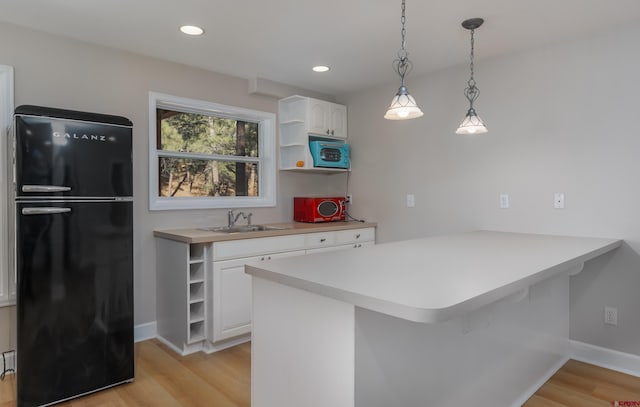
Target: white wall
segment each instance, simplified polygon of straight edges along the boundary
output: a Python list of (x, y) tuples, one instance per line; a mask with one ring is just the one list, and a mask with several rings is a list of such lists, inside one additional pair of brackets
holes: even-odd
[[(134, 122), (134, 178), (135, 324), (155, 321), (155, 246), (152, 230), (208, 225), (226, 224), (226, 210), (172, 211), (149, 212), (148, 207), (148, 92), (153, 91), (275, 113), (277, 112), (277, 99), (249, 94), (246, 80), (66, 39), (6, 24), (0, 24), (0, 63), (15, 67), (15, 105), (30, 104), (126, 116)], [(255, 223), (292, 220), (292, 196), (299, 194), (319, 194), (326, 193), (332, 180), (326, 175), (292, 174), (283, 172), (278, 175), (277, 207), (271, 208), (251, 209)], [(14, 347), (14, 307), (0, 310), (0, 351)]]
[[(476, 60), (476, 79), (481, 92), (475, 108), (488, 124), (489, 134), (474, 136), (464, 136), (453, 134), (468, 107), (462, 93), (469, 75), (468, 64), (421, 77), (409, 76), (406, 83), (425, 113), (422, 118), (403, 122), (385, 121), (382, 117), (399, 83), (345, 96), (342, 101), (348, 104), (350, 141), (353, 147), (353, 170), (350, 183), (355, 202), (353, 215), (379, 222), (378, 239), (383, 242), (422, 236), (478, 229), (622, 238), (627, 244), (615, 253), (592, 262), (571, 282), (571, 335), (573, 339), (640, 355), (640, 212), (640, 136), (637, 107), (640, 27), (635, 26), (598, 34), (576, 42), (553, 45), (506, 56)], [(604, 305), (618, 307), (619, 326), (611, 327), (603, 325)], [(566, 210), (555, 210), (552, 205), (554, 192), (566, 193)], [(510, 209), (499, 209), (499, 193), (509, 193), (511, 200)], [(415, 193), (416, 208), (405, 208), (406, 193)], [(476, 55), (482, 57), (482, 44), (479, 31)]]

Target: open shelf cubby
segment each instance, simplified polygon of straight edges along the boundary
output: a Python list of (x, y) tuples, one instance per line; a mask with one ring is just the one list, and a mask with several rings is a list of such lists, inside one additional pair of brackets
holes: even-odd
[(190, 283), (189, 287), (190, 293), (190, 302), (199, 301), (204, 300), (204, 282), (198, 282), (194, 283)]
[(204, 263), (193, 263), (189, 265), (189, 282), (193, 283), (196, 282), (200, 282), (204, 281), (204, 276), (205, 276), (204, 272), (205, 266), (204, 268)]
[(189, 343), (197, 342), (205, 339), (205, 325), (204, 321), (194, 322), (189, 324)]
[(204, 262), (205, 245), (203, 244), (191, 244), (189, 248), (190, 253), (189, 254), (189, 263), (194, 264), (192, 263), (197, 263)]
[(191, 323), (196, 322), (203, 321), (205, 318), (205, 316), (204, 301), (198, 301), (200, 302), (195, 302), (190, 304), (189, 306), (190, 310), (189, 317)]

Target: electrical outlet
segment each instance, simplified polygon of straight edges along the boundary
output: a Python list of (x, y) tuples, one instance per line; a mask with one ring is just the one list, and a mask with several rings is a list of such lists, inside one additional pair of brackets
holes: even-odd
[(505, 209), (509, 208), (510, 205), (509, 200), (509, 195), (505, 193), (499, 195), (499, 200), (500, 204), (499, 205), (501, 209)]
[(565, 197), (564, 193), (559, 192), (555, 192), (557, 193), (554, 193), (554, 208), (557, 209), (564, 209), (565, 207)]
[(347, 194), (345, 198), (345, 203), (348, 204), (353, 204), (353, 198), (351, 194)]
[(617, 308), (611, 307), (605, 307), (604, 310), (604, 322), (605, 324), (617, 326)]

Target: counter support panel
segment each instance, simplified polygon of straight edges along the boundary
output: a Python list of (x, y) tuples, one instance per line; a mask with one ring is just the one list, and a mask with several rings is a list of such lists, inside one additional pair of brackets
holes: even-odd
[(355, 307), (350, 304), (262, 279), (253, 277), (252, 381), (252, 407), (302, 407), (354, 407), (354, 341)]

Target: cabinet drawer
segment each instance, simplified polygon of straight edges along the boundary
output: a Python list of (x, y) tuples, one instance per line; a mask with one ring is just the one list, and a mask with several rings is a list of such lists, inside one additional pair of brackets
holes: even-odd
[(375, 241), (375, 228), (358, 228), (360, 229), (355, 229), (335, 232), (335, 244), (338, 245), (353, 243), (372, 241)]
[(327, 252), (334, 251), (347, 250), (356, 249), (376, 244), (373, 241), (364, 241), (360, 243), (355, 243), (338, 245), (326, 247), (311, 249), (306, 250), (306, 254), (310, 254)]
[(335, 244), (335, 232), (322, 232), (318, 233), (311, 233), (306, 235), (306, 248), (318, 248), (322, 247), (331, 246)]
[(262, 254), (284, 252), (298, 250), (303, 250), (305, 247), (305, 239), (304, 235), (289, 235), (283, 236), (234, 240), (235, 241), (215, 242), (213, 245), (213, 258), (216, 260), (228, 259), (253, 256), (257, 256)]

